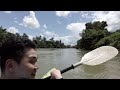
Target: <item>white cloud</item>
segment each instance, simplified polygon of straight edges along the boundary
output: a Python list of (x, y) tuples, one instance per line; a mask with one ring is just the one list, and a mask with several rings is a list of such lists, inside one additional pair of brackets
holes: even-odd
[[(57, 37), (58, 38), (60, 36), (54, 32), (49, 32), (51, 31), (44, 30), (42, 34), (41, 35), (42, 37), (45, 36), (47, 40), (48, 40), (53, 37), (53, 38)], [(58, 40), (59, 40), (60, 39), (58, 39)]]
[(88, 12), (81, 12), (82, 15), (81, 16), (85, 18), (88, 17)]
[(8, 14), (13, 12), (11, 11), (4, 11), (4, 13), (8, 13)]
[[(114, 31), (120, 28), (120, 11), (88, 11), (84, 12), (81, 12), (81, 16), (86, 19), (88, 20), (90, 18), (92, 19), (92, 23), (94, 21), (107, 21), (108, 27), (107, 27), (109, 31)], [(85, 29), (85, 23), (81, 23), (77, 22), (79, 23), (72, 23), (66, 26), (66, 29), (70, 30), (72, 33), (71, 35), (66, 36), (62, 37), (59, 37), (60, 38), (61, 38), (62, 41), (66, 44), (68, 44), (75, 45), (77, 41), (78, 40), (82, 37), (79, 36), (79, 33), (82, 33), (83, 29)], [(90, 22), (89, 20), (88, 22)], [(57, 38), (58, 39), (58, 36)]]
[(61, 40), (63, 44), (64, 43), (66, 45), (76, 45), (77, 40), (80, 39), (79, 33), (75, 34), (76, 33), (69, 35), (65, 36), (61, 36), (57, 34), (54, 32), (46, 31), (46, 30), (43, 32), (43, 36), (45, 36), (47, 40), (48, 40), (53, 37), (55, 41), (56, 40)]
[(46, 35), (50, 35), (50, 36), (54, 34), (48, 31), (45, 32)]
[(19, 23), (19, 25), (24, 26), (23, 23)]
[(120, 11), (97, 11), (92, 14), (93, 16), (93, 21), (107, 21), (108, 27), (107, 26), (109, 32), (110, 31), (114, 31), (120, 28)]
[(63, 44), (64, 43), (66, 45), (76, 45), (78, 39), (80, 39), (80, 36), (79, 38), (73, 35), (70, 35), (66, 36), (61, 36), (63, 37), (59, 36), (55, 37), (54, 40), (61, 40)]
[(65, 45), (69, 45), (71, 41), (70, 38), (72, 37), (68, 35), (69, 36), (64, 36), (62, 37), (58, 36), (53, 39), (56, 40), (61, 40)]
[(84, 23), (72, 23), (68, 25), (65, 27), (73, 32), (71, 33), (73, 34), (65, 36), (61, 36), (53, 32), (48, 31), (44, 31), (44, 35), (47, 35), (48, 38), (46, 39), (48, 40), (52, 37), (54, 37), (54, 40), (60, 40), (66, 45), (76, 45), (77, 40), (80, 39), (79, 33), (82, 32), (83, 29), (85, 28)]
[(90, 14), (92, 14), (96, 11), (81, 11), (80, 13), (82, 17), (82, 18), (89, 19), (87, 18), (92, 18), (94, 17)]
[(9, 32), (15, 34), (19, 32), (18, 29), (15, 28), (15, 27), (11, 27), (6, 30)]
[(14, 22), (18, 24), (19, 22), (15, 20)]
[(16, 20), (17, 18), (18, 17), (13, 18)]
[(44, 37), (44, 35), (42, 34), (39, 35), (42, 37)]
[(43, 26), (46, 30), (47, 28), (46, 24), (45, 23)]
[(72, 13), (77, 13), (79, 11), (56, 11), (56, 15), (60, 17), (66, 17)]
[(85, 23), (72, 23), (68, 25), (67, 24), (66, 29), (70, 30), (74, 33), (81, 33), (84, 28), (85, 30)]
[(70, 30), (71, 31), (71, 35), (70, 35), (66, 37), (67, 36), (63, 37), (64, 43), (71, 45), (76, 45), (77, 44), (77, 40), (79, 40), (81, 38), (79, 34), (80, 32), (81, 34), (84, 28), (85, 30), (85, 23), (70, 23), (72, 24), (68, 24), (66, 27), (66, 29)]
[(26, 27), (28, 27), (32, 29), (37, 28), (41, 27), (40, 26), (40, 25), (36, 17), (34, 12), (32, 11), (30, 11), (30, 15), (24, 17), (23, 20), (23, 24), (20, 24)]
[(15, 23), (19, 24), (20, 23), (16, 20), (19, 18), (15, 17), (14, 20)]
[(30, 35), (28, 35), (30, 40), (34, 40), (33, 39), (34, 36)]
[(56, 15), (60, 17), (63, 16), (64, 17), (68, 16), (71, 12), (72, 11), (56, 11)]
[(58, 24), (62, 24), (62, 22), (61, 21), (57, 21)]
[(71, 36), (67, 35), (69, 36), (60, 37), (60, 38), (65, 45), (69, 45), (71, 41)]
[(50, 37), (53, 37), (58, 36), (56, 33), (48, 31), (44, 31), (46, 32), (44, 34)]

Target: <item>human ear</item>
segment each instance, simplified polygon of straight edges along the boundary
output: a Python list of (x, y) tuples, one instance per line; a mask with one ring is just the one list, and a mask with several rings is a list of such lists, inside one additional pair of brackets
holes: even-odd
[(10, 72), (14, 72), (15, 66), (15, 61), (12, 59), (8, 59), (5, 64), (6, 65), (6, 69)]

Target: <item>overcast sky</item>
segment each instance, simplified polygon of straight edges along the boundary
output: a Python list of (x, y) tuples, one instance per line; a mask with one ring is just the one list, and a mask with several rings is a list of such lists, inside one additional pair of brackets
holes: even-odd
[(120, 28), (120, 11), (0, 11), (0, 24), (2, 27), (7, 29), (7, 31), (16, 34), (14, 33), (19, 33), (21, 36), (24, 32), (25, 33), (30, 37), (28, 38), (32, 39), (32, 37), (39, 36), (41, 35), (43, 37), (44, 35), (47, 39), (51, 39), (49, 38), (54, 37), (54, 40), (60, 40), (60, 39), (67, 45), (75, 45), (78, 39), (79, 40), (81, 38), (79, 35), (85, 27), (85, 23), (89, 22), (98, 21), (107, 21), (108, 27), (107, 26), (108, 31), (115, 31), (115, 30)]

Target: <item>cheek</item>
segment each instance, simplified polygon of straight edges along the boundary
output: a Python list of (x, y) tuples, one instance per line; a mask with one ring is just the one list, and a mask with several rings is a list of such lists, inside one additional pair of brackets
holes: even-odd
[(21, 69), (23, 69), (23, 71), (31, 73), (34, 69), (34, 65), (33, 65), (26, 60), (23, 60), (23, 62), (21, 62)]
[(34, 66), (32, 64), (28, 63), (25, 65), (25, 69), (30, 72), (32, 72), (34, 70)]

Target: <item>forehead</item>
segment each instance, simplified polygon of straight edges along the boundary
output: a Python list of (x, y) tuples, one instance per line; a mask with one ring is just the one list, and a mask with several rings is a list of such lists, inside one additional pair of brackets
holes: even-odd
[(25, 56), (28, 57), (36, 57), (37, 59), (37, 53), (35, 49), (31, 48), (30, 49), (26, 49)]

